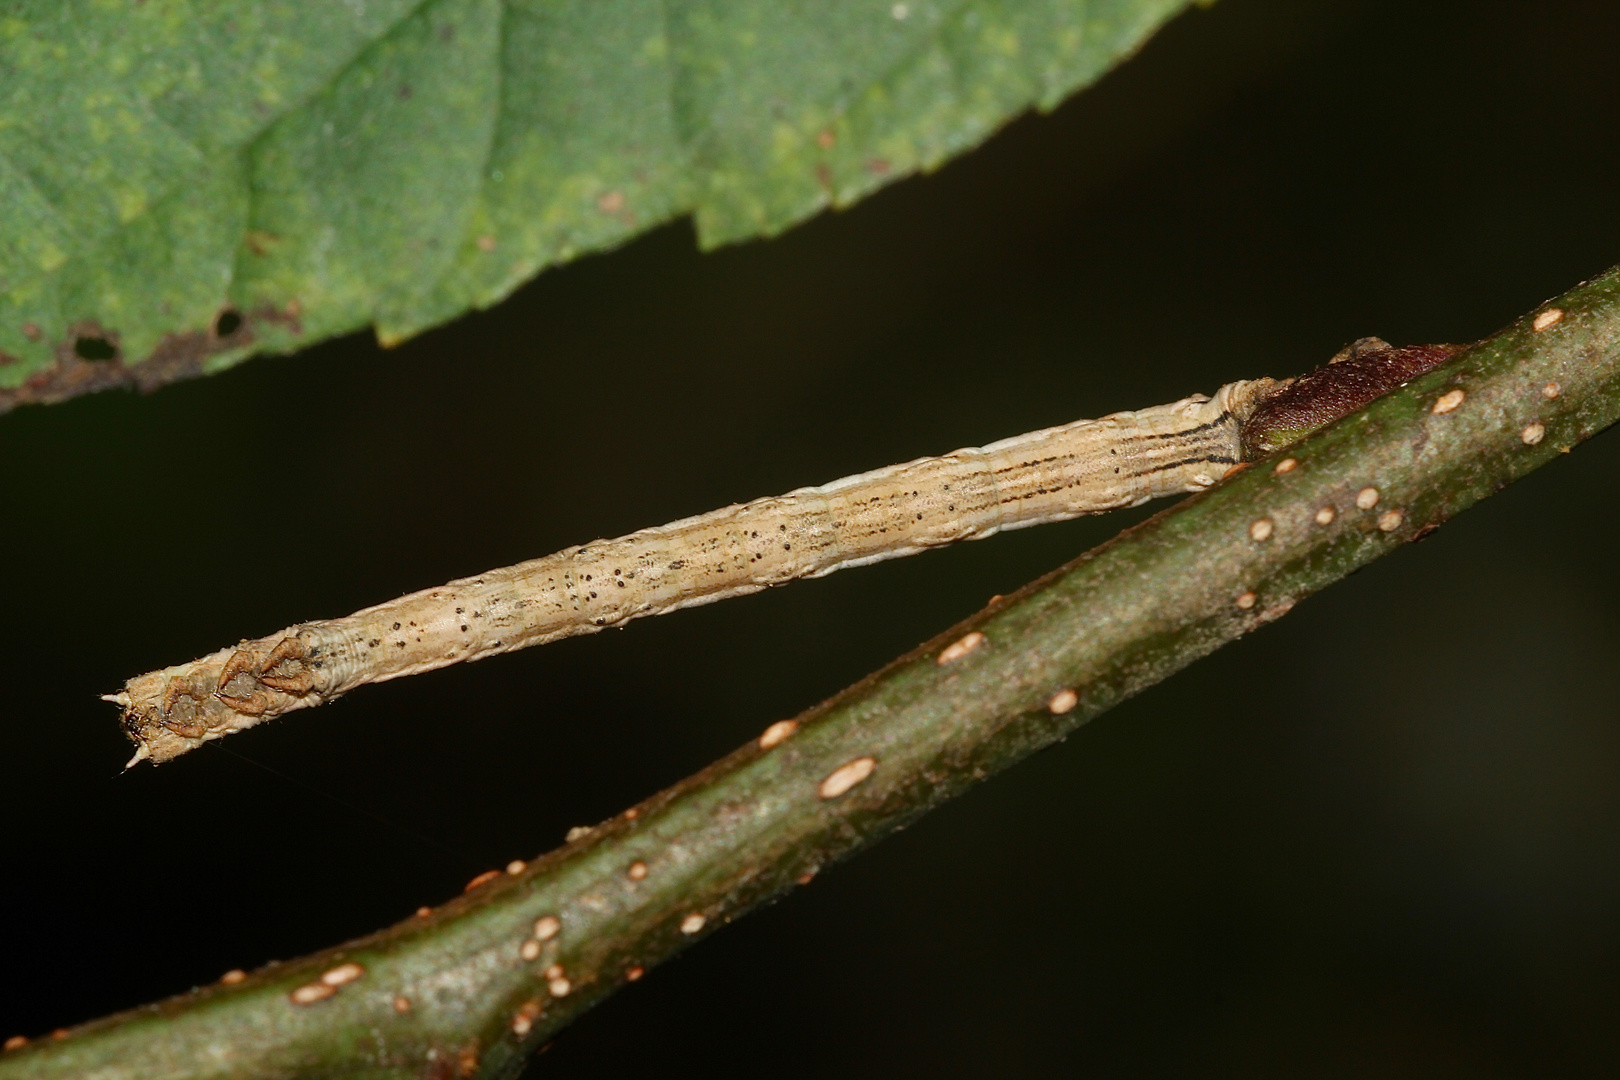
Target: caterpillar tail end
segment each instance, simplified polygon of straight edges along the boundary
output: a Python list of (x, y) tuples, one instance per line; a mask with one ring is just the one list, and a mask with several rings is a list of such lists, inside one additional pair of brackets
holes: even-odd
[(100, 695), (101, 699), (120, 707), (120, 728), (135, 746), (134, 756), (124, 765), (126, 770), (144, 761), (165, 762), (190, 750), (204, 741), (215, 718), (206, 714), (216, 712), (187, 691), (188, 681), (173, 668), (132, 678), (120, 692)]
[(137, 748), (126, 769), (146, 759), (161, 765), (207, 742), (226, 736), (292, 710), (319, 704), (325, 699), (303, 658), (296, 636), (288, 634), (241, 644), (182, 665), (147, 673), (129, 680), (120, 692), (100, 696), (121, 709), (120, 725)]

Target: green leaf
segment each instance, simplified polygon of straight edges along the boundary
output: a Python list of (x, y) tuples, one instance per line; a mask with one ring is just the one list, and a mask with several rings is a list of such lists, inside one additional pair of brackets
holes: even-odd
[(620, 243), (651, 226), (690, 212), (705, 247), (777, 233), (828, 206), (846, 206), (893, 179), (940, 165), (1030, 106), (1049, 109), (1132, 51), (1188, 0), (870, 0), (831, 4), (800, 0), (376, 0), (342, 3), (79, 0), (20, 0), (0, 16), (0, 410), (115, 385), (154, 386), (373, 324), (386, 344), (499, 300), (543, 267)]

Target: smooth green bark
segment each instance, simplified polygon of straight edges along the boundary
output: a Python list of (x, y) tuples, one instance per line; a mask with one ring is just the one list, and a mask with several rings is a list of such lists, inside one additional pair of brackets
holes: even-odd
[[(992, 607), (800, 717), (796, 732), (768, 749), (755, 742), (512, 876), (504, 876), (433, 912), (345, 946), (101, 1021), (0, 1057), (0, 1080), (186, 1080), (307, 1076), (358, 1078), (505, 1076), (580, 1012), (687, 945), (1014, 762), (1230, 640), (1282, 616), (1301, 599), (1427, 531), (1620, 418), (1620, 271), (1612, 271), (1459, 355), (1452, 362), (1284, 451), (1294, 466), (1266, 460), (1135, 528)], [(365, 970), (325, 1000), (297, 1005), (289, 996), (346, 962)], [(976, 631), (983, 643), (944, 664), (941, 652)], [(864, 758), (874, 767), (840, 795), (828, 791), (831, 776), (860, 777)], [(556, 936), (535, 940), (535, 922), (550, 915), (561, 922)]]

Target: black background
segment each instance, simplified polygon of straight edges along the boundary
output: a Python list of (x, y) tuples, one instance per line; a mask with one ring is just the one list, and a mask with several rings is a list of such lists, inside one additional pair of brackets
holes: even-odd
[[(1373, 332), (1396, 342), (1472, 340), (1620, 259), (1620, 14), (1601, 2), (1227, 0), (1179, 20), (1122, 69), (1048, 118), (1024, 118), (968, 158), (774, 240), (698, 255), (685, 223), (544, 276), (502, 305), (384, 353), (360, 335), (145, 397), (118, 393), (0, 417), (0, 509), (8, 618), (0, 632), (0, 1034), (36, 1034), (361, 934), (456, 893), (473, 873), (556, 846), (568, 827), (612, 815), (1117, 530), (1131, 514), (1021, 532), (361, 692), (154, 769), (118, 772), (129, 750), (97, 692), (224, 644), (584, 541), (895, 461), (1319, 363), (1346, 340)], [(1620, 1049), (1620, 757), (1616, 532), (1620, 438), (1606, 436), (1154, 690), (632, 987), (563, 1034), (531, 1071), (535, 1076), (760, 1075), (1587, 1076), (1614, 1074)]]

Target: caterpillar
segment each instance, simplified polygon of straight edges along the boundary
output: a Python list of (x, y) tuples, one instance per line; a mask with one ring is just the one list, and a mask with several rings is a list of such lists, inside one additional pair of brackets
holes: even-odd
[(341, 618), (302, 623), (183, 664), (137, 676), (105, 699), (121, 707), (123, 728), (137, 747), (130, 763), (168, 761), (199, 745), (295, 710), (322, 704), (367, 683), (413, 675), (697, 605), (1005, 531), (1133, 506), (1154, 498), (1208, 488), (1235, 466), (1287, 444), (1445, 360), (1460, 346), (1393, 347), (1366, 337), (1343, 350), (1329, 365), (1297, 380), (1261, 379), (1228, 383), (1212, 397), (1196, 395), (1165, 405), (1062, 425), (724, 508), (409, 594)]

